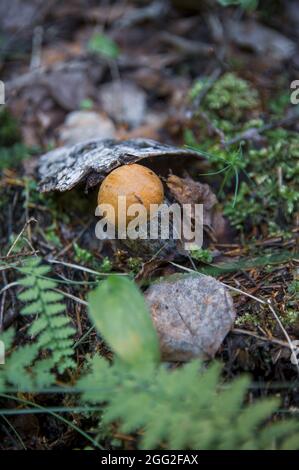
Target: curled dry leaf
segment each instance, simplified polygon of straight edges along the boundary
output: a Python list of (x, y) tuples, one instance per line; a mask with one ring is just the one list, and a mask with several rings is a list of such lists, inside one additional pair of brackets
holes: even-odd
[(146, 301), (150, 309), (153, 322), (158, 333), (162, 358), (167, 361), (186, 361), (197, 357), (205, 359), (213, 357), (220, 347), (225, 337), (232, 327), (236, 316), (231, 296), (222, 284), (210, 276), (201, 275), (190, 275), (182, 277), (172, 276), (161, 282), (152, 285), (145, 293)]
[(209, 185), (198, 182), (189, 177), (185, 178), (181, 178), (174, 175), (170, 175), (167, 180), (167, 185), (173, 197), (181, 204), (203, 204), (203, 219), (206, 231), (214, 241), (225, 241), (228, 235), (228, 225), (227, 221), (223, 216), (221, 211), (218, 205), (218, 201), (216, 196)]

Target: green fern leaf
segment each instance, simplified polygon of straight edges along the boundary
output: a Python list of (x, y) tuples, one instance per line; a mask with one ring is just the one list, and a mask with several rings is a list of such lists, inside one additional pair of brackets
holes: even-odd
[[(65, 305), (60, 302), (64, 296), (52, 290), (57, 288), (55, 281), (44, 276), (48, 274), (50, 270), (49, 266), (42, 265), (39, 258), (28, 259), (20, 271), (25, 276), (21, 279), (20, 284), (29, 288), (19, 294), (19, 298), (24, 302), (29, 302), (20, 312), (24, 315), (38, 314), (38, 318), (35, 319), (30, 327), (29, 331), (33, 336), (37, 336), (37, 345), (39, 350), (46, 349), (52, 352), (52, 362), (58, 366), (61, 370), (65, 370), (65, 364), (71, 364), (70, 356), (74, 353), (72, 347), (73, 343), (71, 337), (75, 331), (71, 325), (69, 319), (65, 314)], [(50, 363), (45, 362), (45, 365)]]
[(44, 294), (43, 299), (45, 303), (49, 303), (61, 301), (63, 299), (63, 295), (59, 293), (48, 290), (49, 291), (45, 291)]
[(40, 313), (43, 311), (43, 305), (41, 301), (40, 300), (36, 300), (38, 301), (35, 301), (25, 307), (23, 307), (21, 311), (22, 315), (32, 315)]
[(298, 432), (299, 428), (298, 420), (292, 419), (281, 421), (275, 423), (270, 426), (268, 426), (260, 432), (259, 438), (260, 448), (263, 449), (270, 449), (274, 444), (278, 442), (282, 442), (288, 435)]
[(45, 317), (41, 317), (41, 318), (36, 319), (31, 326), (30, 325), (29, 331), (32, 336), (36, 336), (47, 327), (48, 323), (48, 321)]
[(46, 279), (36, 278), (36, 283), (39, 289), (45, 291), (50, 289), (54, 289), (58, 286), (57, 285), (54, 281), (50, 279)]
[[(66, 316), (51, 316), (48, 321), (49, 321), (49, 323), (52, 328), (56, 328), (58, 329), (63, 327), (69, 325), (70, 321), (68, 317)], [(75, 331), (73, 327), (72, 329), (72, 333), (70, 334), (74, 334)], [(63, 331), (65, 331), (64, 329)]]
[(38, 352), (38, 349), (36, 345), (26, 345), (20, 348), (19, 348), (11, 354), (5, 365), (5, 369), (6, 381), (11, 384), (18, 387), (22, 390), (29, 390), (33, 388), (34, 383), (32, 375), (29, 370), (27, 371), (27, 367), (29, 368), (32, 363), (36, 357)]
[(55, 377), (51, 370), (54, 366), (52, 358), (48, 359), (44, 359), (40, 360), (36, 363), (32, 369), (32, 372), (34, 376), (35, 380), (35, 387), (42, 389), (42, 388), (47, 387), (54, 383), (55, 381)]
[(237, 427), (236, 431), (239, 438), (244, 440), (249, 439), (252, 437), (260, 425), (279, 408), (279, 400), (275, 399), (268, 399), (266, 400), (261, 400), (258, 402), (246, 407), (241, 413), (237, 420)]
[(45, 304), (44, 306), (44, 310), (47, 315), (47, 316), (51, 317), (52, 315), (56, 315), (65, 311), (65, 305), (60, 303), (53, 303), (49, 304)]
[(28, 301), (32, 301), (38, 299), (39, 295), (39, 289), (35, 286), (26, 290), (19, 294), (19, 299), (25, 302)]
[(34, 286), (35, 282), (35, 277), (30, 275), (26, 276), (28, 277), (24, 277), (20, 279), (19, 280), (19, 284), (22, 286), (26, 287), (30, 287)]

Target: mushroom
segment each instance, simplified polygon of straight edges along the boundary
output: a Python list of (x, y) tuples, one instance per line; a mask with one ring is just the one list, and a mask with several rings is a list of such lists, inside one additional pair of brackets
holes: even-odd
[[(147, 216), (149, 216), (152, 204), (160, 205), (164, 199), (164, 192), (163, 185), (159, 177), (150, 169), (138, 164), (128, 164), (117, 168), (110, 173), (103, 181), (98, 192), (98, 204), (109, 204), (113, 207), (115, 214), (115, 220), (109, 222), (117, 224), (118, 220), (119, 198), (121, 196), (125, 197), (126, 209), (133, 204), (142, 204), (146, 210)], [(126, 226), (133, 217), (128, 215), (126, 211)]]
[[(163, 214), (148, 212), (151, 204), (162, 204), (167, 209), (173, 202), (194, 204), (201, 203), (206, 207), (205, 218), (208, 222), (209, 228), (215, 240), (225, 242), (223, 227), (225, 223), (220, 209), (217, 208), (217, 199), (208, 185), (185, 178), (170, 179), (169, 175), (184, 175), (186, 168), (190, 174), (206, 173), (207, 167), (207, 161), (204, 154), (199, 151), (167, 145), (148, 139), (135, 139), (124, 141), (118, 141), (110, 139), (100, 139), (80, 143), (73, 146), (62, 147), (51, 151), (41, 157), (38, 165), (39, 187), (41, 192), (57, 191), (62, 192), (69, 191), (76, 187), (85, 186), (85, 192), (101, 183), (98, 195), (98, 204), (108, 203), (114, 207), (114, 212), (118, 215), (118, 195), (126, 196), (126, 207), (134, 203), (140, 203), (145, 207), (147, 217), (138, 234), (150, 233), (149, 229), (153, 227), (157, 228), (159, 234), (158, 238), (141, 236), (137, 239), (118, 237), (121, 245), (124, 245), (132, 256), (139, 256), (144, 259), (159, 255), (166, 255), (175, 256), (181, 252), (181, 243), (173, 235), (172, 222), (169, 223), (170, 238), (163, 230), (161, 219), (165, 220)], [(160, 177), (165, 177), (166, 184), (164, 190)], [(130, 219), (125, 212), (125, 221), (129, 227)]]

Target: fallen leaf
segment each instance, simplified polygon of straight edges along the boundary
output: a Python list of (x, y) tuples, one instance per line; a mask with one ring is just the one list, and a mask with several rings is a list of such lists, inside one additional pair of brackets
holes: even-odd
[(173, 197), (181, 204), (189, 204), (193, 205), (198, 204), (203, 204), (203, 216), (204, 226), (206, 227), (206, 231), (214, 241), (223, 242), (228, 239), (229, 231), (228, 222), (223, 216), (221, 211), (218, 205), (218, 201), (216, 196), (209, 185), (198, 182), (189, 177), (185, 178), (181, 178), (171, 174), (167, 179), (167, 185)]

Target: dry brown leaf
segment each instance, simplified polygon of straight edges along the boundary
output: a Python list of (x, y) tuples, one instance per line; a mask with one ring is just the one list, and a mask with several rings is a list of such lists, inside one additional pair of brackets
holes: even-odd
[(219, 242), (223, 242), (227, 240), (229, 231), (227, 222), (218, 206), (218, 201), (216, 196), (209, 185), (198, 182), (189, 177), (185, 178), (181, 178), (171, 174), (167, 179), (167, 185), (173, 197), (181, 204), (189, 204), (193, 205), (198, 204), (203, 204), (203, 221), (208, 233), (213, 240)]

